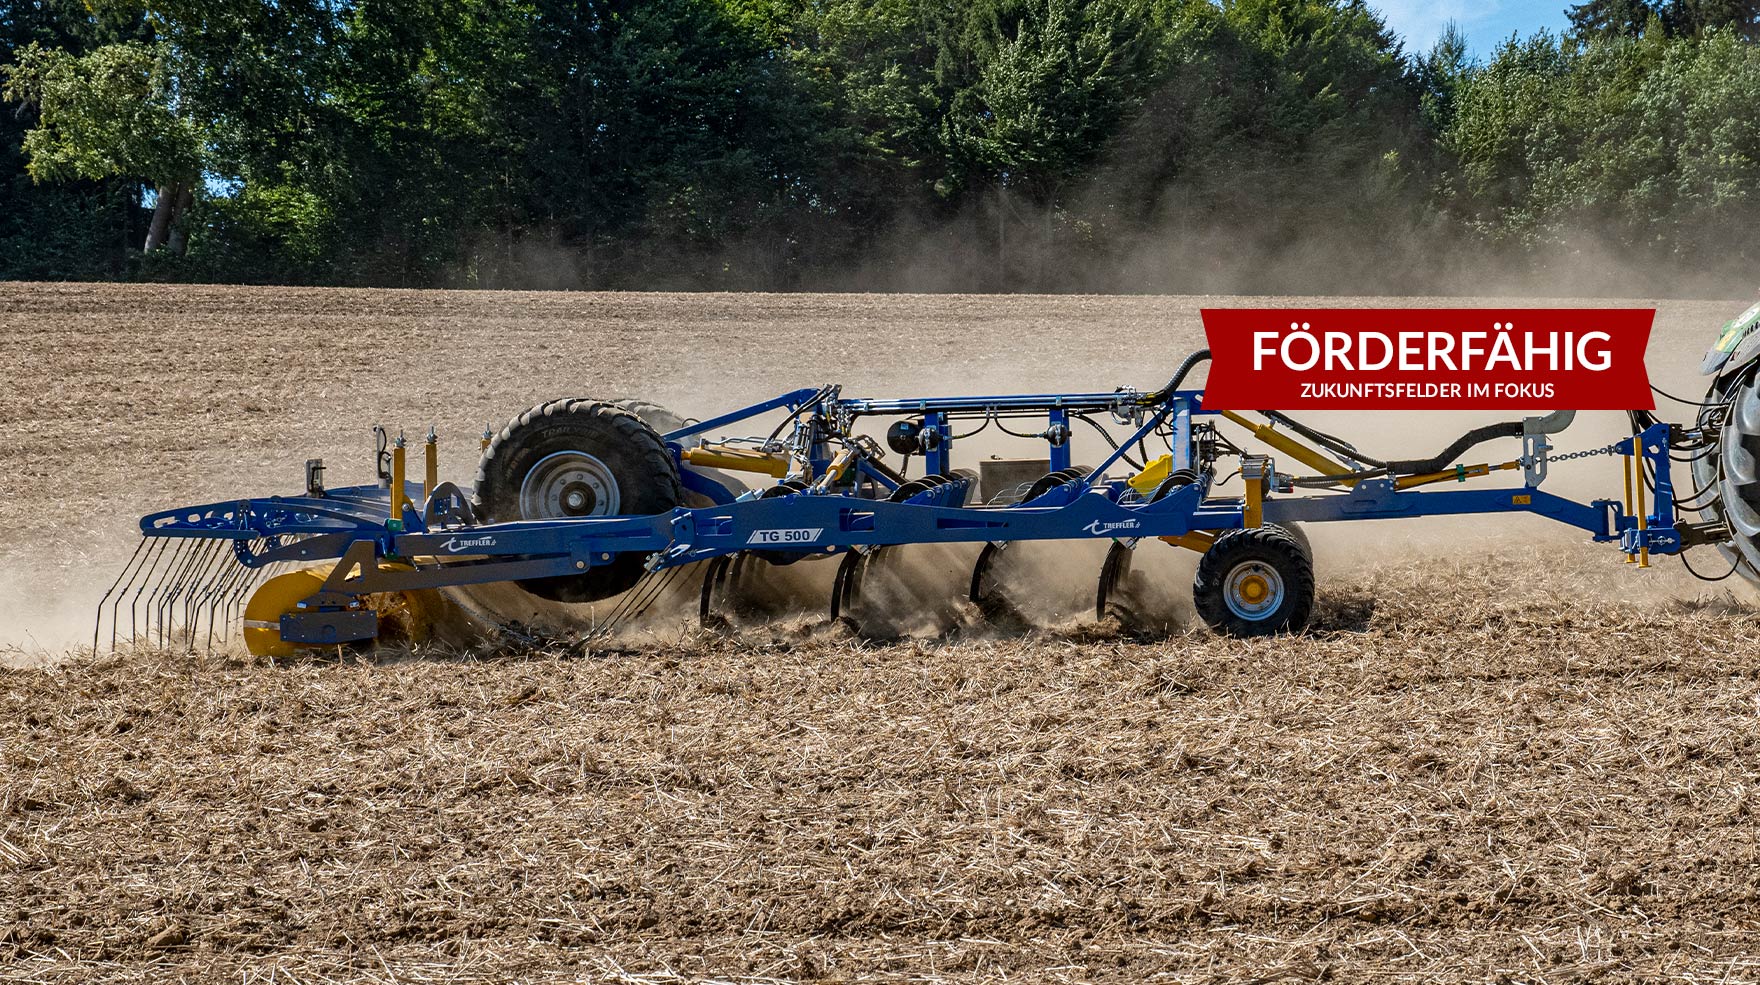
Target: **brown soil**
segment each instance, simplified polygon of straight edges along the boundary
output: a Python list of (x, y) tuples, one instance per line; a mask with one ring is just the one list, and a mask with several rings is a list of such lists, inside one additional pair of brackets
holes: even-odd
[[(581, 656), (529, 654), (280, 663), (145, 653), (0, 672), (0, 980), (727, 980), (1738, 981), (1760, 979), (1756, 822), (1760, 615), (1746, 602), (1684, 580), (1675, 561), (1643, 573), (1530, 519), (1505, 525), (1437, 524), (1316, 532), (1323, 564), (1319, 623), (1304, 637), (1243, 643), (1195, 631), (1143, 643), (1091, 625), (1019, 639), (860, 644), (811, 619), (728, 638), (639, 639)], [(0, 367), (0, 468), (14, 479), (0, 505), (7, 627), (53, 638), (57, 597), (83, 597), (121, 561), (133, 516), (165, 504), (295, 488), (302, 458), (325, 455), (336, 479), (369, 471), (364, 427), (373, 420), (442, 428), (449, 474), (468, 480), (477, 431), (549, 395), (640, 392), (694, 414), (833, 378), (861, 392), (1149, 386), (1197, 338), (1196, 299), (519, 295), (0, 285)], [(1658, 384), (1695, 392), (1688, 367), (1731, 305), (1666, 305), (1651, 356)], [(1462, 422), (1420, 420), (1424, 445)], [(1609, 474), (1574, 479), (1603, 495)]]

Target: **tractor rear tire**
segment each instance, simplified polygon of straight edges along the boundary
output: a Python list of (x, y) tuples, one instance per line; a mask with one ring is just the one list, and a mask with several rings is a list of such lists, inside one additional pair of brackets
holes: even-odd
[[(558, 399), (541, 404), (517, 416), (493, 439), (480, 460), (473, 509), (486, 523), (596, 516), (644, 516), (669, 512), (681, 503), (683, 492), (673, 459), (658, 434), (636, 414), (610, 403), (586, 399)], [(518, 581), (523, 589), (542, 598), (565, 603), (594, 602), (620, 594), (634, 586), (645, 573), (645, 552), (621, 552), (607, 563), (596, 565), (580, 574)]]
[(1315, 594), (1312, 558), (1286, 530), (1271, 523), (1260, 527), (1227, 531), (1220, 535), (1200, 559), (1194, 579), (1193, 596), (1199, 616), (1214, 629), (1235, 637), (1251, 637), (1301, 631), (1311, 615)]
[[(1704, 456), (1694, 462), (1693, 476), (1701, 484), (1715, 476), (1718, 494), (1705, 512), (1711, 518), (1724, 520), (1729, 528), (1741, 571), (1752, 583), (1760, 581), (1760, 506), (1760, 389), (1751, 378), (1745, 377), (1733, 382), (1736, 392), (1723, 428), (1716, 457)], [(1706, 401), (1710, 402), (1722, 396), (1715, 388)]]

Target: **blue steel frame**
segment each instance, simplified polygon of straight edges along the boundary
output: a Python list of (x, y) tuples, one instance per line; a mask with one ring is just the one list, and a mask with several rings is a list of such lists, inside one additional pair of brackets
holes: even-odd
[[(962, 479), (898, 502), (861, 496), (862, 482), (777, 497), (740, 496), (682, 466), (685, 484), (714, 500), (713, 506), (682, 507), (661, 515), (430, 526), (419, 509), (406, 509), (403, 530), (390, 528), (388, 490), (375, 485), (332, 490), (323, 495), (239, 500), (154, 513), (140, 520), (145, 536), (232, 539), (237, 560), (247, 566), (343, 559), (330, 584), (360, 594), (555, 576), (579, 572), (630, 551), (648, 554), (654, 571), (757, 548), (826, 555), (875, 545), (1164, 537), (1241, 528), (1247, 513), (1242, 497), (1210, 497), (1211, 474), (1152, 503), (1136, 494), (1125, 481), (1104, 478), (1131, 448), (1167, 424), (1173, 469), (1194, 469), (1193, 420), (1204, 415), (1201, 390), (1179, 390), (1148, 407), (1136, 392), (887, 400), (841, 399), (827, 389), (801, 389), (663, 435), (676, 456), (685, 439), (778, 410), (797, 412), (809, 407), (830, 419), (917, 416), (943, 434), (940, 446), (925, 455), (928, 474), (947, 474), (952, 461), (952, 418), (1045, 416), (1048, 437), (1067, 427), (1072, 414), (1106, 411), (1142, 424), (1089, 474), (1025, 502), (998, 506), (965, 506)], [(1265, 496), (1262, 507), (1264, 522), (1326, 522), (1471, 514), (1532, 513), (1582, 529), (1598, 542), (1618, 542), (1623, 551), (1669, 554), (1682, 550), (1670, 470), (1668, 424), (1658, 424), (1625, 441), (1619, 451), (1640, 454), (1654, 472), (1654, 497), (1643, 526), (1615, 500), (1575, 501), (1529, 486), (1438, 491), (1401, 490), (1389, 479), (1361, 480), (1349, 492)], [(864, 462), (859, 471), (883, 497), (897, 484)], [(1069, 464), (1069, 442), (1047, 437), (1053, 470)], [(438, 559), (412, 570), (381, 570), (379, 560)], [(819, 471), (829, 459), (822, 442), (815, 441), (812, 456)], [(405, 498), (419, 500), (421, 487), (410, 483)]]

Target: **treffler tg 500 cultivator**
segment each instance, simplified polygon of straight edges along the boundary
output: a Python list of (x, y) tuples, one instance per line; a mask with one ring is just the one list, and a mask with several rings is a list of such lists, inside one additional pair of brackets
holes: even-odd
[[(173, 509), (142, 518), (143, 542), (102, 603), (96, 640), (209, 645), (240, 625), (250, 651), (270, 655), (402, 635), (420, 639), (450, 590), (505, 581), (558, 604), (615, 600), (601, 628), (643, 610), (688, 568), (701, 572), (700, 616), (714, 623), (748, 567), (832, 557), (831, 614), (848, 617), (878, 559), (900, 544), (981, 544), (969, 588), (978, 611), (999, 618), (1017, 610), (993, 570), (1010, 546), (1021, 541), (1110, 541), (1096, 589), (1096, 612), (1105, 617), (1130, 574), (1133, 551), (1165, 543), (1199, 553), (1192, 593), (1199, 616), (1221, 632), (1247, 636), (1302, 629), (1316, 591), (1312, 561), (1300, 524), (1437, 515), (1533, 513), (1576, 527), (1637, 562), (1712, 544), (1751, 579), (1760, 568), (1760, 396), (1754, 385), (1759, 308), (1732, 324), (1706, 361), (1712, 384), (1697, 419), (1687, 427), (1633, 412), (1630, 436), (1595, 451), (1555, 456), (1549, 440), (1573, 421), (1569, 411), (1473, 429), (1431, 459), (1384, 461), (1279, 412), (1204, 411), (1200, 391), (1181, 386), (1208, 353), (1193, 353), (1160, 390), (883, 400), (845, 397), (837, 386), (798, 390), (709, 420), (687, 424), (654, 408), (583, 399), (552, 401), (525, 411), (485, 443), (473, 492), (437, 480), (431, 431), (422, 482), (406, 476), (404, 441), (379, 437), (376, 483), (327, 489), (321, 461), (309, 462), (303, 493)], [(1624, 494), (1583, 504), (1542, 489), (1550, 464), (1589, 453), (1625, 457)], [(1044, 449), (1036, 458), (982, 461), (977, 472), (956, 467), (955, 448), (989, 427)], [(1501, 439), (1520, 440), (1520, 454), (1496, 464), (1462, 464), (1471, 448)], [(1071, 458), (1078, 427), (1104, 437), (1103, 458), (1090, 470)], [(768, 416), (784, 418), (766, 437), (704, 440), (704, 436)], [(1671, 466), (1691, 461), (1694, 492), (1678, 498)], [(1223, 496), (1219, 477), (1238, 468), (1245, 491)], [(729, 475), (735, 472), (760, 479), (755, 489)]]

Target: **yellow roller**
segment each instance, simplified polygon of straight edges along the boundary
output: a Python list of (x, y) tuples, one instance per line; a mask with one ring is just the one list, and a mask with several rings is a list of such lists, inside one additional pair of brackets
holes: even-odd
[(280, 617), (294, 611), (298, 603), (319, 591), (331, 570), (330, 565), (289, 572), (267, 580), (253, 593), (244, 610), (243, 635), (248, 652), (259, 657), (291, 657), (299, 652), (300, 646), (281, 640)]
[[(252, 595), (245, 608), (243, 634), (246, 647), (251, 655), (267, 657), (291, 657), (310, 647), (282, 640), (280, 630), (280, 617), (295, 611), (298, 604), (320, 591), (334, 569), (334, 565), (320, 565), (283, 574), (264, 582)], [(379, 641), (421, 644), (429, 641), (446, 603), (437, 593), (429, 589), (368, 595), (367, 603), (379, 616)], [(407, 565), (384, 564), (382, 570), (414, 570)]]

